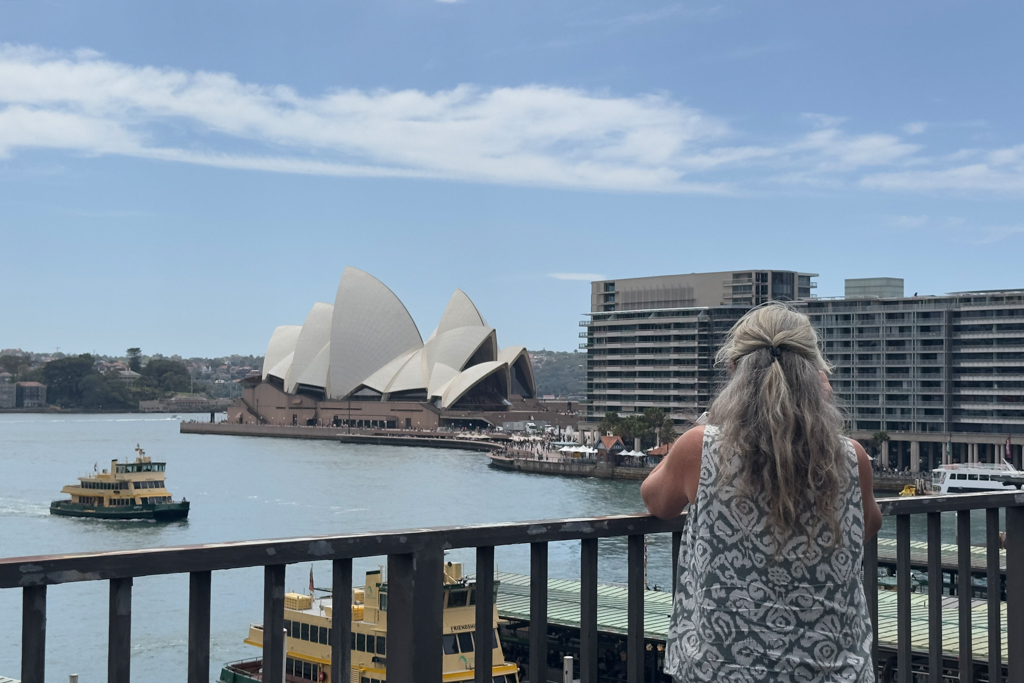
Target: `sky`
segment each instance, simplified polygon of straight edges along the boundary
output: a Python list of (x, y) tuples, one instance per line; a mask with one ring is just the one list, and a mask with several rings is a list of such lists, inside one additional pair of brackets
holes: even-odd
[(818, 272), (818, 296), (842, 296), (844, 277), (903, 277), (907, 294), (1024, 287), (1024, 154), (1022, 4), (1006, 2), (620, 2), (608, 0), (380, 0), (94, 1), (88, 2), (0, 1), (0, 348), (122, 355), (127, 347), (188, 357), (263, 353), (275, 325), (301, 324), (314, 301), (333, 302), (342, 269), (349, 264), (380, 278), (404, 302), (426, 338), (456, 287), (468, 293), (504, 345), (574, 350), (593, 279), (759, 268)]

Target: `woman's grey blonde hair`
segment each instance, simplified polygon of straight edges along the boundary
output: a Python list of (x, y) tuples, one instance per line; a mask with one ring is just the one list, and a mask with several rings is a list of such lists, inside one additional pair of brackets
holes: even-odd
[(821, 377), (832, 370), (820, 351), (817, 335), (806, 316), (779, 302), (752, 309), (735, 324), (715, 360), (732, 374), (709, 410), (709, 422), (720, 427), (724, 458), (735, 454), (735, 473), (742, 491), (753, 496), (764, 494), (768, 502), (768, 522), (782, 539), (794, 532), (811, 533), (803, 519), (817, 519), (829, 525), (834, 540), (839, 536), (837, 502), (843, 498), (839, 493), (849, 481), (851, 465), (843, 433), (844, 417)]

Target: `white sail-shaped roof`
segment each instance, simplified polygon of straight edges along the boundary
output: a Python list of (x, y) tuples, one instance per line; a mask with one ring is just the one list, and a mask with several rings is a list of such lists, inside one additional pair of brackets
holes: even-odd
[(277, 364), (268, 370), (267, 377), (274, 377), (281, 380), (283, 382), (290, 368), (294, 356), (294, 352), (291, 352), (277, 363)]
[(329, 374), (332, 398), (344, 398), (378, 370), (402, 354), (422, 346), (422, 339), (414, 322), (403, 304), (392, 291), (376, 278), (356, 268), (345, 267), (336, 294), (331, 336), (331, 358)]
[(447, 365), (440, 363), (435, 363), (432, 370), (428, 386), (428, 397), (432, 399), (436, 397), (442, 397), (445, 391), (448, 387), (460, 374), (457, 370)]
[(465, 369), (478, 350), (484, 347), (483, 360), (492, 361), (497, 359), (496, 334), (492, 328), (476, 326), (478, 327), (461, 327), (440, 333), (424, 345), (422, 362), (425, 377), (429, 377), (434, 363), (441, 363), (461, 371)]
[[(296, 378), (296, 388), (301, 385), (323, 389), (325, 393), (329, 392), (329, 374), (330, 352), (330, 344), (328, 343), (307, 366), (303, 372)], [(292, 369), (289, 373), (290, 377), (294, 375), (294, 363), (293, 361)]]
[(431, 335), (431, 339), (440, 334), (456, 328), (471, 326), (483, 327), (487, 324), (476, 307), (467, 295), (460, 289), (456, 289), (448, 303), (437, 327)]
[[(273, 333), (264, 356), (264, 362), (262, 370), (262, 379), (266, 380), (268, 375), (283, 359), (294, 351), (302, 326), (296, 325), (284, 325), (276, 328)], [(283, 380), (283, 376), (278, 377)]]
[(419, 366), (419, 348), (401, 355), (393, 360), (362, 382), (362, 384), (381, 393), (386, 393), (389, 386), (407, 363), (415, 357), (414, 361), (417, 367)]
[(500, 350), (498, 354), (498, 360), (504, 361), (508, 364), (510, 371), (510, 379), (519, 373), (521, 382), (527, 390), (529, 398), (536, 397), (536, 388), (532, 365), (528, 352), (524, 346), (510, 346)]
[(460, 374), (448, 385), (443, 394), (441, 404), (441, 408), (450, 408), (476, 385), (495, 373), (500, 372), (505, 374), (505, 386), (508, 386), (507, 378), (508, 368), (507, 364), (501, 361), (492, 361), (475, 365)]
[[(306, 318), (295, 346), (295, 351), (293, 360), (284, 384), (285, 392), (294, 393), (301, 377), (305, 375), (312, 362), (330, 343), (334, 306), (330, 304), (318, 302), (314, 304)], [(322, 377), (318, 378), (314, 375), (310, 377), (319, 380), (311, 386), (325, 387), (327, 382), (327, 362), (324, 366), (324, 373)], [(311, 382), (300, 382), (305, 385)]]

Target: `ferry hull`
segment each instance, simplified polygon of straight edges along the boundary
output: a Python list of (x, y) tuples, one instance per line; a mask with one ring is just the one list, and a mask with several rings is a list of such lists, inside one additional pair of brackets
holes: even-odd
[(120, 520), (149, 519), (162, 522), (179, 520), (187, 518), (190, 506), (188, 501), (174, 503), (144, 504), (114, 508), (110, 507), (99, 507), (61, 500), (51, 502), (50, 510), (51, 514), (75, 517)]

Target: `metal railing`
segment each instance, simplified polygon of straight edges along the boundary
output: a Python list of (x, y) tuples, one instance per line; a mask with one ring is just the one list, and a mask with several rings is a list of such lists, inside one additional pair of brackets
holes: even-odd
[[(579, 641), (581, 683), (598, 683), (598, 543), (601, 538), (627, 537), (627, 683), (641, 683), (645, 676), (644, 593), (644, 536), (650, 534), (671, 533), (674, 577), (685, 516), (666, 521), (643, 515), (622, 516), (438, 528), (67, 555), (0, 559), (0, 589), (21, 588), (23, 595), (22, 634), (22, 683), (44, 682), (48, 586), (79, 581), (109, 581), (108, 683), (129, 683), (133, 585), (134, 577), (189, 573), (188, 682), (209, 681), (210, 612), (213, 571), (264, 566), (264, 617), (263, 682), (283, 683), (285, 570), (288, 564), (329, 560), (333, 563), (332, 591), (336, 597), (352, 594), (352, 559), (387, 555), (389, 606), (388, 683), (437, 683), (442, 669), (442, 605), (444, 550), (455, 548), (476, 548), (477, 595), (475, 636), (480, 643), (491, 639), (495, 546), (530, 544), (529, 681), (548, 680), (548, 543), (580, 540), (581, 611)], [(1024, 500), (1024, 491), (889, 499), (879, 501), (883, 514), (896, 517), (897, 653), (885, 663), (879, 661), (877, 628), (873, 646), (874, 660), (899, 683), (939, 682), (950, 665), (942, 650), (943, 570), (941, 513), (957, 513), (956, 591), (959, 602), (959, 676), (962, 683), (976, 680), (972, 646), (972, 577), (980, 571), (972, 565), (970, 511), (985, 510), (987, 554), (983, 575), (992, 587), (1005, 575), (1008, 655), (1007, 683), (1024, 683)], [(927, 515), (928, 649), (913, 651), (911, 639), (911, 566), (922, 566), (922, 559), (911, 555), (910, 519), (915, 513)], [(331, 683), (348, 682), (350, 664), (351, 600), (336, 600), (331, 637)], [(988, 681), (1002, 681), (1000, 590), (988, 590)], [(864, 581), (873, 623), (878, 625), (878, 541), (865, 545)], [(477, 648), (474, 665), (476, 683), (491, 683), (492, 649)], [(999, 509), (1005, 509), (1005, 541), (1000, 538)], [(1005, 549), (1005, 571), (1000, 565), (1000, 541)]]

